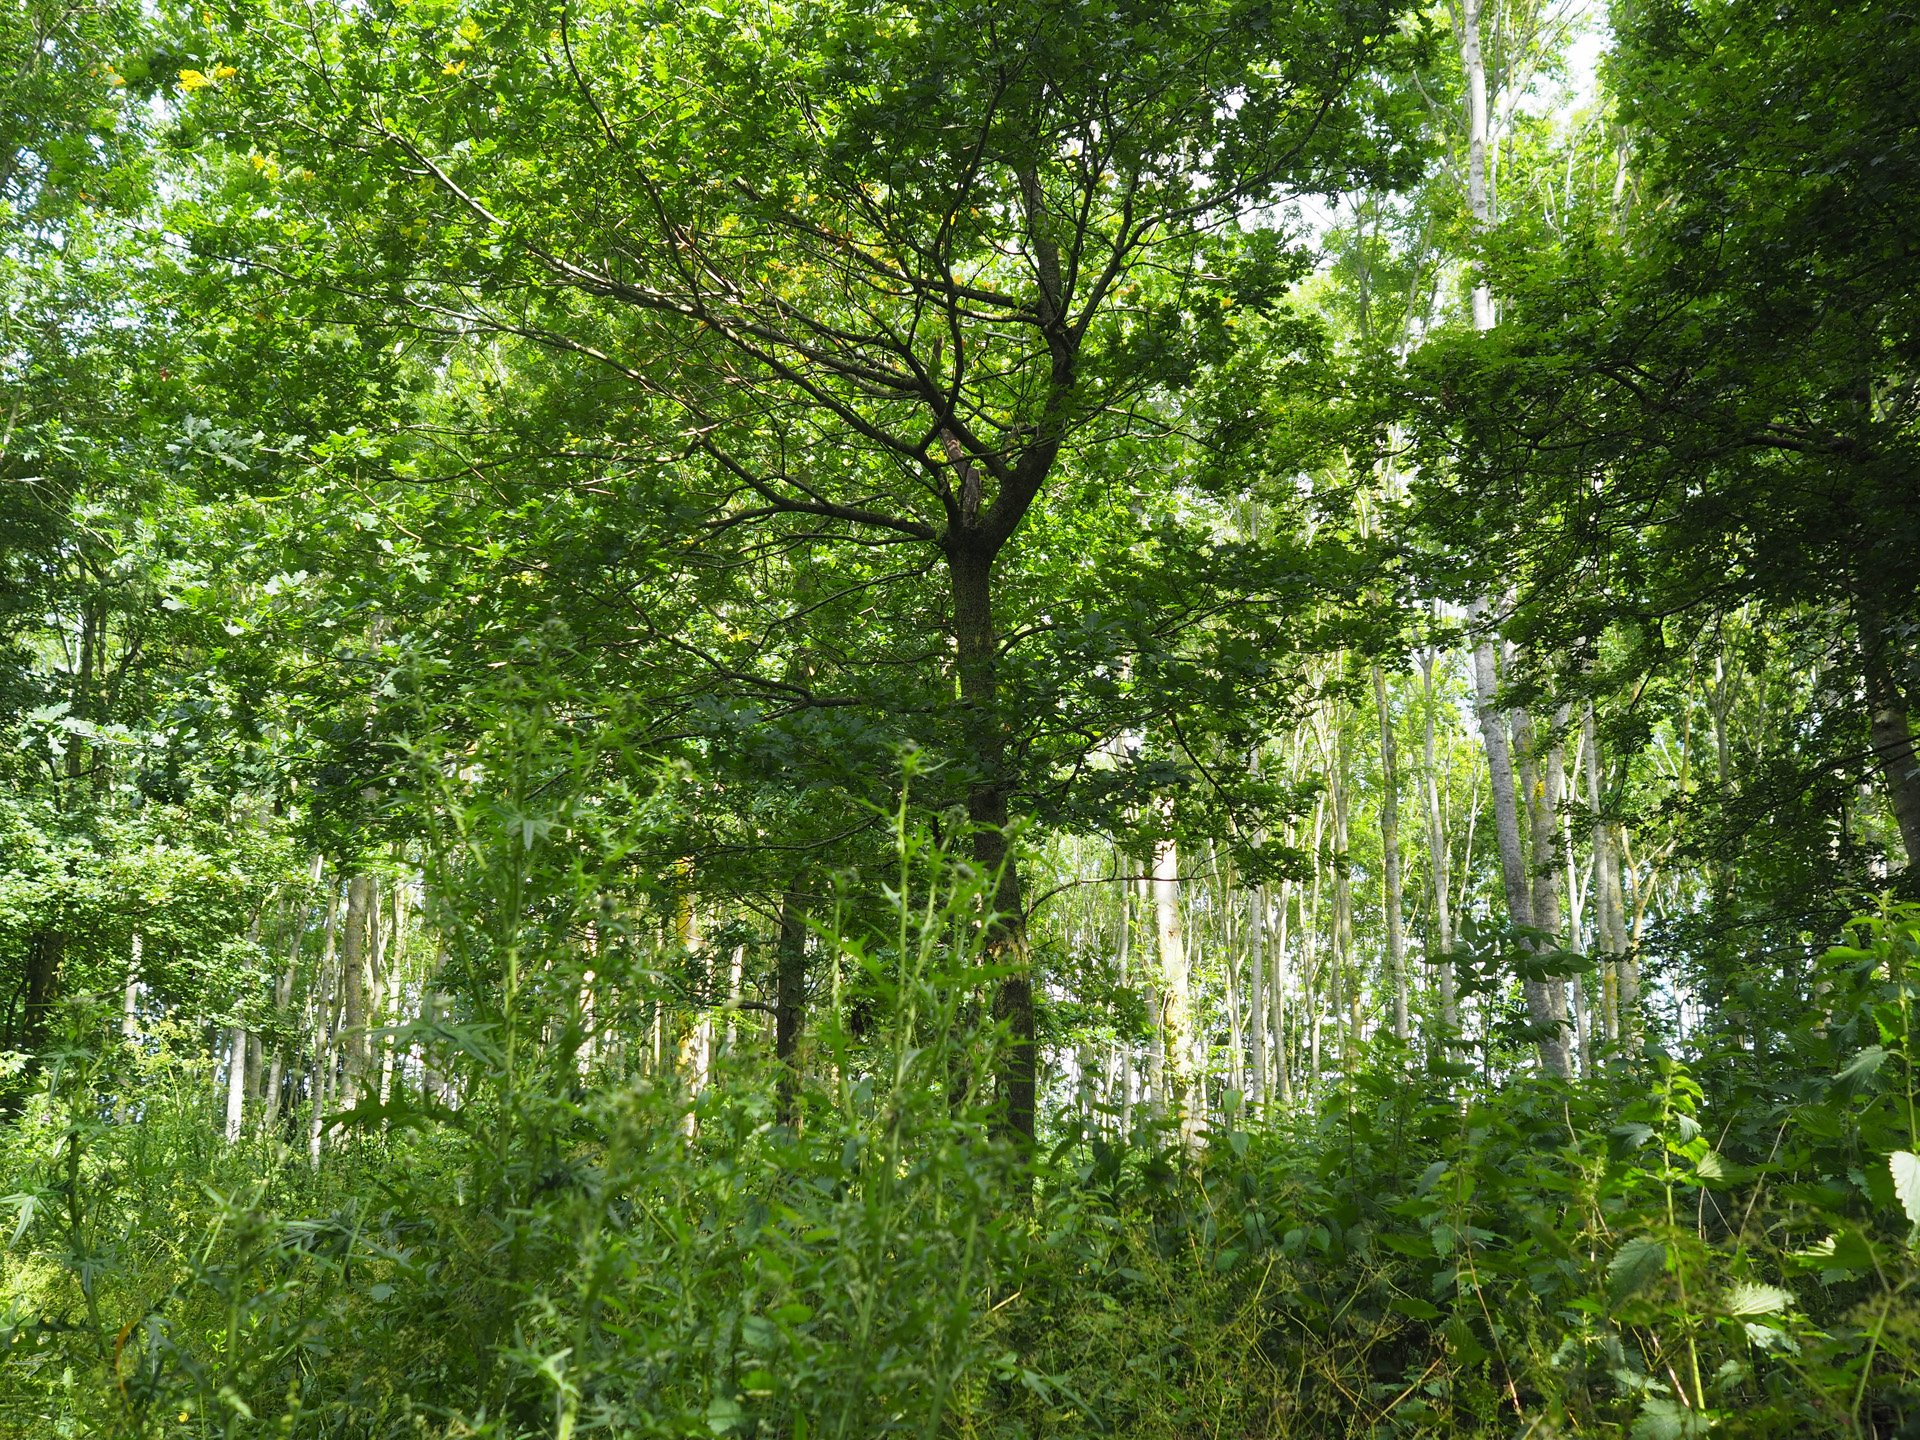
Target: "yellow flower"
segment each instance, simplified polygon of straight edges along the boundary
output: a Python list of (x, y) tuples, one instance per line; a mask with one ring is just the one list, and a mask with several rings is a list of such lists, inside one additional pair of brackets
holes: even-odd
[(220, 65), (215, 68), (211, 75), (215, 81), (223, 81), (237, 74), (236, 67), (229, 65)]
[(179, 76), (179, 85), (181, 89), (190, 92), (207, 87), (213, 83), (207, 76), (197, 69), (183, 69)]
[(442, 73), (448, 75), (461, 75), (467, 66), (465, 60), (456, 62), (450, 61), (444, 64)]

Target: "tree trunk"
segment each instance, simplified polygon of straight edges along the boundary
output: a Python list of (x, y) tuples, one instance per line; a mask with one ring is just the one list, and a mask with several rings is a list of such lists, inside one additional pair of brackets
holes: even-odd
[[(1164, 1120), (1171, 1112), (1168, 1103), (1166, 1009), (1157, 973), (1158, 951), (1156, 946), (1153, 963), (1157, 970), (1147, 989), (1150, 1026), (1147, 1054), (1147, 1077), (1150, 1095), (1150, 1112), (1155, 1120)], [(1155, 912), (1151, 876), (1143, 876), (1138, 880), (1139, 896), (1143, 919)]]
[(1289, 985), (1289, 924), (1293, 887), (1292, 878), (1283, 878), (1281, 882), (1273, 946), (1273, 964), (1269, 998), (1273, 1041), (1274, 1088), (1280, 1106), (1290, 1106), (1293, 1098), (1291, 1074), (1286, 1036), (1287, 996)]
[[(1116, 847), (1114, 858), (1120, 901), (1119, 926), (1117, 936), (1118, 972), (1122, 986), (1130, 986), (1135, 975), (1132, 960), (1132, 905), (1133, 883), (1126, 877), (1129, 863)], [(1133, 1113), (1137, 1095), (1137, 1069), (1132, 1045), (1123, 1039), (1117, 1046), (1120, 1067), (1121, 1103), (1118, 1134), (1122, 1140), (1131, 1140), (1133, 1133)]]
[(130, 937), (128, 965), (124, 982), (121, 1027), (122, 1037), (130, 1042), (136, 1040), (140, 1034), (139, 1015), (139, 1000), (143, 955), (143, 935), (135, 928)]
[(1263, 885), (1248, 894), (1248, 1023), (1251, 1051), (1248, 1090), (1249, 1111), (1257, 1113), (1263, 1109), (1269, 1089), (1267, 1032), (1268, 1028), (1268, 1010), (1266, 992), (1266, 891)]
[(247, 1030), (237, 1025), (231, 1032), (229, 1051), (224, 1134), (228, 1143), (238, 1142), (244, 1128), (248, 1039)]
[[(1227, 1108), (1244, 1107), (1246, 1098), (1245, 1036), (1242, 1015), (1242, 946), (1234, 922), (1238, 911), (1229, 903), (1232, 890), (1231, 869), (1223, 865), (1219, 847), (1210, 843), (1209, 847), (1213, 860), (1213, 891), (1208, 913), (1214, 918), (1215, 945), (1222, 961), (1228, 1025), (1228, 1089)], [(1235, 1117), (1228, 1112), (1222, 1116), (1231, 1124)]]
[(1189, 967), (1179, 908), (1178, 850), (1174, 841), (1167, 839), (1155, 843), (1152, 876), (1167, 1073), (1168, 1107), (1183, 1144), (1192, 1149), (1198, 1142), (1198, 1121), (1193, 1092), (1192, 1034)]
[(313, 1065), (310, 1089), (309, 1156), (312, 1167), (319, 1168), (325, 1141), (323, 1117), (334, 1063), (332, 1013), (335, 1002), (335, 961), (338, 943), (339, 895), (337, 877), (328, 886), (322, 958), (315, 981), (313, 1041)]
[[(1531, 923), (1539, 934), (1532, 947), (1541, 952), (1554, 944), (1562, 927), (1557, 869), (1558, 829), (1556, 818), (1565, 771), (1556, 742), (1543, 743), (1526, 708), (1516, 707), (1511, 716), (1519, 755), (1519, 778), (1526, 800), (1531, 842), (1530, 905)], [(1565, 1033), (1566, 1003), (1564, 983), (1557, 979), (1529, 979), (1525, 988), (1530, 1023), (1537, 1034), (1542, 1068), (1549, 1074), (1564, 1076), (1569, 1073), (1569, 1053)]]
[[(1497, 679), (1492, 638), (1484, 636), (1475, 647), (1473, 659), (1476, 697), (1476, 715), (1487, 757), (1492, 804), (1503, 886), (1509, 917), (1514, 925), (1532, 927), (1532, 900), (1520, 827), (1513, 760), (1505, 716), (1497, 707)], [(1471, 608), (1475, 620), (1485, 616), (1485, 601), (1476, 601)]]
[[(1494, 209), (1488, 162), (1489, 125), (1488, 120), (1488, 85), (1481, 40), (1481, 0), (1463, 0), (1462, 28), (1459, 41), (1468, 103), (1468, 151), (1467, 182), (1469, 207), (1477, 228), (1485, 229), (1493, 223)], [(1474, 328), (1482, 332), (1493, 328), (1495, 321), (1491, 292), (1484, 279), (1478, 274), (1471, 294)]]
[(1908, 878), (1920, 877), (1920, 763), (1905, 697), (1886, 659), (1883, 645), (1869, 637), (1866, 646), (1866, 677), (1869, 706), (1870, 740), (1906, 850)]
[(1324, 1001), (1328, 988), (1322, 984), (1322, 967), (1320, 960), (1322, 933), (1320, 923), (1324, 867), (1321, 859), (1328, 807), (1324, 793), (1316, 802), (1313, 836), (1313, 871), (1311, 885), (1300, 897), (1300, 927), (1302, 954), (1301, 979), (1303, 998), (1308, 1008), (1308, 1062), (1303, 1078), (1304, 1087), (1309, 1095), (1317, 1092), (1321, 1077)]
[(799, 1050), (805, 1019), (806, 966), (804, 900), (796, 886), (790, 885), (782, 895), (776, 951), (775, 1005), (776, 1111), (780, 1123), (797, 1128), (800, 1122), (799, 1107), (800, 1085)]
[[(392, 911), (380, 968), (380, 985), (383, 1028), (397, 1026), (404, 1017), (404, 947), (406, 928), (408, 884), (397, 877), (391, 888)], [(379, 1098), (382, 1105), (389, 1103), (397, 1058), (391, 1039), (383, 1034), (380, 1043), (381, 1056), (380, 1063)]]
[(1607, 1041), (1616, 1043), (1623, 1039), (1619, 966), (1624, 950), (1624, 918), (1620, 912), (1618, 857), (1611, 825), (1604, 812), (1605, 800), (1601, 777), (1603, 769), (1598, 749), (1597, 725), (1593, 703), (1587, 702), (1583, 717), (1587, 798), (1592, 817), (1591, 841), (1594, 863), (1594, 929), (1600, 964), (1601, 993), (1599, 1000), (1601, 1025)]
[[(1520, 828), (1513, 759), (1505, 716), (1498, 710), (1494, 647), (1491, 637), (1482, 635), (1474, 650), (1476, 710), (1487, 758), (1503, 883), (1510, 920), (1518, 927), (1533, 929), (1537, 921)], [(1567, 1058), (1550, 989), (1544, 981), (1528, 979), (1523, 982), (1530, 1022), (1535, 1027), (1541, 1068), (1550, 1075), (1565, 1075)], [(1479, 599), (1470, 608), (1471, 619), (1484, 620), (1487, 605)], [(1557, 929), (1557, 912), (1552, 918)]]
[(952, 588), (956, 656), (963, 725), (971, 771), (967, 795), (973, 859), (983, 874), (994, 877), (993, 913), (985, 927), (984, 952), (988, 963), (1005, 971), (994, 996), (993, 1017), (1007, 1028), (1008, 1043), (1001, 1059), (999, 1081), (1002, 1125), (1009, 1137), (1030, 1150), (1035, 1136), (1037, 1067), (1035, 1012), (1021, 874), (1007, 837), (1009, 811), (1004, 724), (1001, 716), (997, 672), (997, 639), (992, 607), (992, 550), (955, 540), (947, 550)]
[(366, 946), (371, 883), (369, 875), (357, 873), (348, 880), (346, 913), (339, 946), (340, 956), (342, 1016), (341, 1038), (344, 1049), (345, 1071), (343, 1095), (344, 1108), (351, 1109), (359, 1100), (368, 1060)]
[(1358, 1049), (1362, 1038), (1363, 990), (1355, 963), (1348, 774), (1350, 754), (1344, 717), (1336, 713), (1331, 718), (1335, 728), (1328, 775), (1332, 813), (1333, 943), (1333, 976), (1346, 1008), (1341, 1061), (1350, 1075), (1358, 1062)]
[(40, 1049), (46, 1040), (58, 993), (61, 964), (64, 956), (65, 937), (52, 929), (40, 929), (29, 937), (27, 949), (24, 1004), (15, 1049), (31, 1053)]
[(1426, 823), (1434, 908), (1434, 914), (1429, 961), (1438, 970), (1445, 1049), (1449, 1059), (1459, 1031), (1457, 980), (1452, 954), (1453, 946), (1450, 857), (1441, 802), (1440, 782), (1436, 758), (1436, 703), (1433, 678), (1433, 651), (1429, 649), (1420, 652), (1425, 707), (1424, 740)]
[(1410, 1038), (1408, 983), (1405, 953), (1402, 880), (1398, 844), (1397, 757), (1391, 710), (1382, 668), (1377, 663), (1371, 667), (1380, 730), (1382, 781), (1380, 828), (1383, 851), (1383, 881), (1388, 964), (1393, 992), (1395, 1038), (1404, 1045)]

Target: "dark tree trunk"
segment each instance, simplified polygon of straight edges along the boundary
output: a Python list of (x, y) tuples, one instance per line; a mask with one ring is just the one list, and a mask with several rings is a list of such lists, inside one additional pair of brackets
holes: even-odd
[(1866, 671), (1871, 743), (1906, 850), (1909, 882), (1920, 881), (1920, 765), (1906, 701), (1882, 651), (1868, 650)]
[(799, 1122), (799, 1101), (800, 1081), (798, 1049), (805, 1022), (806, 969), (804, 899), (793, 887), (782, 894), (776, 950), (775, 1018), (776, 1090), (777, 1115), (781, 1123), (796, 1127)]
[(974, 861), (984, 873), (996, 876), (992, 916), (986, 929), (985, 957), (992, 966), (1008, 969), (994, 995), (993, 1016), (1007, 1027), (1010, 1042), (998, 1075), (1003, 1126), (1008, 1134), (1029, 1147), (1034, 1139), (1036, 1119), (1036, 1028), (1023, 895), (1017, 859), (1009, 850), (1005, 830), (1009, 817), (1005, 729), (1000, 712), (997, 676), (997, 646), (992, 609), (991, 576), (995, 548), (961, 535), (951, 539), (947, 550), (952, 586), (957, 663), (965, 742), (970, 769), (967, 798)]
[(58, 991), (59, 972), (64, 950), (64, 937), (54, 931), (40, 930), (33, 935), (28, 944), (23, 1011), (15, 1048), (31, 1053), (39, 1048), (45, 1041)]

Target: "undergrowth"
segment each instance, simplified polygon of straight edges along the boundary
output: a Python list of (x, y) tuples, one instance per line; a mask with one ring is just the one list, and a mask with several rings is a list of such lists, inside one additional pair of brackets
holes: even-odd
[(1891, 1436), (1920, 1434), (1920, 1204), (1909, 1005), (1920, 976), (1920, 918), (1906, 911), (1864, 921), (1822, 962), (1817, 1013), (1772, 1041), (1765, 1064), (1731, 1041), (1681, 1059), (1650, 1046), (1590, 1084), (1524, 1079), (1462, 1100), (1455, 1071), (1392, 1056), (1327, 1093), (1312, 1112), (1215, 1133), (1192, 1155), (1149, 1131), (1126, 1143), (1073, 1128), (1026, 1158), (995, 1138), (990, 1043), (968, 1019), (983, 976), (969, 943), (982, 883), (904, 828), (892, 932), (858, 937), (823, 926), (835, 986), (858, 987), (872, 1007), (858, 1031), (829, 1017), (813, 1051), (802, 1126), (778, 1123), (769, 1077), (739, 1062), (693, 1099), (675, 1079), (587, 1066), (535, 992), (564, 971), (563, 943), (518, 931), (468, 939), (516, 949), (519, 995), (395, 1037), (435, 1059), (459, 1105), (404, 1091), (350, 1114), (317, 1172), (298, 1133), (222, 1142), (202, 1064), (160, 1035), (121, 1041), (106, 1009), (75, 1004), (24, 1113), (0, 1130), (7, 1247), (0, 1296), (0, 1433), (19, 1437), (732, 1436), (1541, 1436)]

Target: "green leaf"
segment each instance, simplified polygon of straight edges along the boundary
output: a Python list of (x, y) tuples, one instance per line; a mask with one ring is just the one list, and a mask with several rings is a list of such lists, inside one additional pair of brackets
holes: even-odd
[(38, 1205), (38, 1197), (30, 1193), (22, 1192), (0, 1198), (0, 1206), (14, 1206), (17, 1210), (17, 1221), (7, 1242), (6, 1249), (16, 1245), (31, 1225)]
[(1888, 1058), (1888, 1052), (1878, 1044), (1864, 1048), (1832, 1078), (1837, 1082), (1850, 1085), (1875, 1073)]
[(1437, 1319), (1442, 1313), (1439, 1308), (1424, 1300), (1409, 1296), (1400, 1296), (1391, 1301), (1389, 1308), (1412, 1319), (1419, 1321), (1431, 1321)]
[(1632, 1237), (1624, 1243), (1608, 1265), (1608, 1291), (1616, 1303), (1639, 1291), (1665, 1270), (1667, 1265), (1667, 1249), (1663, 1242), (1647, 1237)]
[(1738, 1317), (1782, 1313), (1794, 1305), (1794, 1295), (1778, 1287), (1752, 1282), (1742, 1282), (1731, 1287), (1727, 1292), (1726, 1307), (1729, 1315)]
[(1632, 1440), (1687, 1440), (1707, 1434), (1711, 1427), (1710, 1418), (1673, 1400), (1654, 1397), (1643, 1400), (1641, 1412), (1631, 1428)]
[(1731, 1178), (1731, 1169), (1720, 1154), (1716, 1150), (1709, 1149), (1700, 1155), (1695, 1167), (1697, 1177), (1704, 1182), (1725, 1182)]
[(1444, 1332), (1457, 1362), (1464, 1366), (1472, 1366), (1488, 1358), (1490, 1353), (1479, 1341), (1464, 1318), (1456, 1315), (1447, 1324)]
[(1889, 1165), (1895, 1192), (1910, 1224), (1920, 1226), (1920, 1157), (1909, 1151), (1896, 1151), (1890, 1156)]
[(1423, 1258), (1430, 1258), (1433, 1248), (1430, 1240), (1424, 1236), (1418, 1237), (1394, 1234), (1383, 1234), (1375, 1237), (1377, 1243), (1389, 1250), (1402, 1255)]

